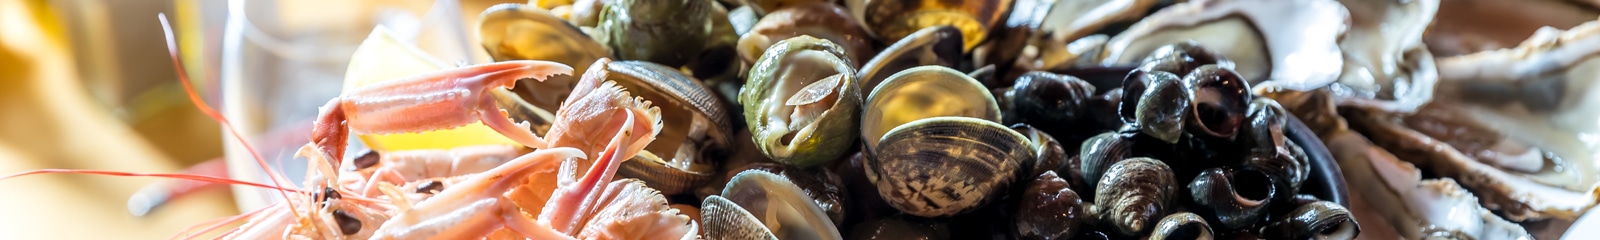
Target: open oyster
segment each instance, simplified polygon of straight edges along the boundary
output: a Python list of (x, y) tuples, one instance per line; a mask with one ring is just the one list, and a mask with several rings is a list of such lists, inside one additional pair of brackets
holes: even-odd
[(1423, 161), (1441, 175), (1456, 177), (1466, 187), (1480, 194), (1488, 208), (1503, 211), (1510, 220), (1541, 219), (1551, 217), (1570, 220), (1600, 201), (1600, 169), (1596, 168), (1595, 158), (1600, 145), (1592, 136), (1600, 131), (1600, 112), (1594, 111), (1600, 104), (1600, 84), (1594, 84), (1600, 73), (1600, 59), (1593, 57), (1600, 52), (1600, 21), (1591, 21), (1567, 31), (1544, 28), (1516, 48), (1439, 59), (1440, 78), (1434, 101), (1403, 120), (1404, 126), (1389, 122), (1370, 127), (1371, 134), (1395, 141), (1409, 141), (1381, 145), (1393, 149), (1417, 150), (1412, 161)]
[(1169, 6), (1136, 23), (1106, 43), (1100, 57), (1100, 63), (1105, 66), (1127, 66), (1137, 64), (1154, 50), (1162, 46), (1191, 40), (1236, 63), (1235, 69), (1253, 85), (1263, 81), (1271, 81), (1284, 88), (1299, 90), (1308, 90), (1322, 87), (1337, 80), (1341, 73), (1343, 61), (1337, 40), (1342, 36), (1350, 21), (1346, 8), (1333, 0), (1276, 1), (1272, 0), (1199, 0)]
[[(1375, 203), (1365, 205), (1381, 215), (1388, 225), (1371, 228), (1363, 227), (1363, 232), (1389, 233), (1405, 239), (1420, 239), (1430, 237), (1442, 237), (1458, 239), (1532, 239), (1523, 227), (1501, 218), (1479, 205), (1477, 197), (1450, 179), (1422, 179), (1421, 171), (1409, 163), (1402, 161), (1388, 151), (1375, 145), (1366, 138), (1347, 127), (1345, 120), (1336, 113), (1333, 99), (1327, 91), (1302, 92), (1285, 91), (1264, 94), (1277, 99), (1313, 129), (1334, 155), (1354, 197), (1358, 198), (1355, 205), (1360, 206), (1362, 202)], [(1351, 121), (1370, 121), (1364, 115)]]
[(1397, 112), (1409, 112), (1431, 100), (1438, 72), (1435, 68), (1433, 55), (1422, 43), (1422, 35), (1433, 20), (1439, 5), (1439, 0), (1390, 1), (1342, 0), (1342, 4), (1351, 11), (1351, 25), (1346, 34), (1338, 43), (1343, 51), (1344, 67), (1338, 81), (1333, 87), (1340, 96), (1383, 100), (1381, 106)]

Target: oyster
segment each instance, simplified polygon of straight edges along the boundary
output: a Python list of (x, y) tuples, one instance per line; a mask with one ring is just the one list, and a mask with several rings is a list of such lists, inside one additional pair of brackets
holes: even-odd
[(706, 236), (710, 239), (842, 239), (841, 234), (819, 207), (796, 186), (781, 176), (761, 170), (747, 170), (735, 176), (724, 189), (721, 195), (708, 197), (703, 205), (702, 216), (706, 221)]
[(1345, 37), (1339, 40), (1339, 45), (1343, 52), (1344, 66), (1338, 81), (1331, 86), (1340, 97), (1352, 97), (1383, 100), (1384, 106), (1392, 111), (1409, 112), (1431, 99), (1438, 74), (1432, 53), (1422, 43), (1422, 35), (1432, 22), (1440, 4), (1438, 0), (1385, 1), (1351, 0), (1340, 0), (1342, 4), (1349, 9), (1351, 23)]
[[(585, 72), (588, 66), (599, 59), (610, 55), (604, 46), (592, 39), (576, 27), (542, 9), (522, 4), (507, 4), (496, 4), (480, 14), (477, 33), (483, 47), (495, 61), (519, 60), (542, 60), (558, 62), (573, 67), (576, 73)], [(577, 77), (564, 75), (549, 78), (544, 81), (524, 80), (513, 91), (521, 92), (520, 96), (541, 109), (558, 109), (577, 82)]]
[(1465, 187), (1474, 191), (1489, 209), (1501, 211), (1512, 221), (1552, 218), (1571, 220), (1600, 201), (1600, 172), (1595, 163), (1600, 144), (1591, 137), (1600, 132), (1600, 112), (1594, 111), (1600, 104), (1600, 84), (1596, 84), (1600, 62), (1594, 56), (1600, 52), (1600, 21), (1592, 21), (1564, 31), (1544, 27), (1516, 48), (1438, 59), (1440, 73), (1434, 101), (1399, 121), (1375, 108), (1358, 106), (1351, 112), (1369, 113), (1370, 121), (1352, 121), (1351, 126), (1373, 137), (1377, 145), (1390, 149), (1403, 158), (1445, 176), (1454, 177)]
[(1419, 239), (1432, 236), (1461, 237), (1480, 239), (1532, 239), (1523, 227), (1495, 215), (1480, 205), (1476, 197), (1451, 179), (1421, 179), (1421, 171), (1387, 151), (1374, 145), (1366, 138), (1348, 128), (1345, 119), (1336, 114), (1333, 97), (1325, 91), (1304, 92), (1283, 91), (1261, 93), (1277, 99), (1313, 129), (1334, 155), (1350, 187), (1352, 197), (1359, 198), (1356, 202), (1375, 203), (1366, 205), (1381, 215), (1388, 225), (1382, 227), (1391, 229), (1404, 239)]
[(839, 158), (852, 145), (859, 128), (861, 96), (854, 68), (850, 66), (841, 47), (827, 40), (803, 35), (775, 43), (755, 64), (746, 83), (740, 91), (738, 100), (743, 107), (744, 119), (758, 148), (767, 156), (777, 161), (802, 167), (820, 164)]
[(718, 163), (713, 160), (730, 148), (733, 129), (723, 103), (708, 89), (697, 81), (669, 67), (645, 61), (615, 61), (607, 64), (608, 78), (629, 90), (637, 96), (651, 102), (661, 110), (662, 130), (652, 142), (632, 160), (624, 162), (617, 172), (621, 176), (639, 179), (668, 195), (686, 192), (709, 181), (716, 172)]
[(1343, 34), (1350, 20), (1346, 8), (1332, 0), (1277, 1), (1273, 0), (1198, 0), (1174, 5), (1162, 9), (1140, 21), (1107, 42), (1100, 56), (1100, 63), (1104, 66), (1130, 65), (1142, 60), (1155, 49), (1168, 44), (1193, 40), (1237, 64), (1234, 68), (1253, 85), (1263, 81), (1275, 81), (1281, 87), (1298, 90), (1308, 90), (1322, 87), (1338, 79), (1343, 61), (1337, 41)]

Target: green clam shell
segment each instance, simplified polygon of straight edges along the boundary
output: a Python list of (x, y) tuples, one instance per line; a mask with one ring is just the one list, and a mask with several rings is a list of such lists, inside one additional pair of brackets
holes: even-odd
[[(859, 130), (860, 105), (863, 101), (855, 70), (847, 59), (842, 47), (827, 40), (806, 36), (799, 36), (780, 41), (768, 48), (753, 66), (745, 84), (739, 93), (738, 100), (742, 107), (745, 121), (759, 150), (769, 157), (782, 163), (802, 167), (814, 166), (839, 158), (854, 142)], [(779, 90), (799, 88), (829, 77), (839, 77), (839, 83), (830, 94), (837, 94), (837, 100), (813, 121), (797, 129), (790, 129), (787, 125), (791, 120), (789, 115), (795, 107), (785, 104), (789, 94)], [(788, 71), (800, 64), (812, 64), (823, 69), (830, 68), (838, 74), (805, 74), (789, 75), (800, 71)], [(801, 61), (822, 61), (809, 63)]]

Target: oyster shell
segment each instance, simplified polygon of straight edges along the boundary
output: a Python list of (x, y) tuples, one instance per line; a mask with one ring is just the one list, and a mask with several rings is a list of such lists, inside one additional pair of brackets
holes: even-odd
[(1571, 220), (1600, 201), (1600, 172), (1595, 163), (1600, 144), (1592, 136), (1600, 132), (1600, 110), (1599, 84), (1594, 83), (1600, 74), (1600, 58), (1593, 57), (1600, 52), (1600, 21), (1591, 21), (1565, 31), (1545, 27), (1515, 48), (1439, 59), (1439, 82), (1433, 102), (1423, 106), (1416, 114), (1397, 121), (1390, 120), (1378, 109), (1359, 105), (1351, 112), (1366, 113), (1375, 120), (1351, 123), (1374, 137), (1378, 145), (1391, 149), (1398, 155), (1444, 176), (1455, 177), (1464, 186), (1478, 194), (1488, 208), (1502, 211), (1508, 219), (1516, 221), (1551, 218)]
[(1343, 97), (1353, 97), (1383, 100), (1384, 106), (1392, 111), (1409, 112), (1431, 100), (1438, 74), (1432, 53), (1422, 43), (1422, 35), (1432, 22), (1439, 6), (1439, 0), (1386, 1), (1350, 0), (1340, 0), (1342, 4), (1350, 10), (1351, 24), (1344, 38), (1338, 41), (1343, 53), (1344, 64), (1342, 73), (1333, 88), (1340, 90), (1333, 92)]
[(850, 66), (841, 47), (827, 40), (803, 35), (775, 43), (755, 64), (745, 85), (740, 91), (738, 101), (743, 107), (744, 119), (758, 148), (767, 156), (777, 161), (803, 167), (824, 163), (838, 158), (851, 146), (859, 130), (861, 96), (854, 68)]
[(1192, 40), (1236, 63), (1235, 69), (1253, 85), (1265, 81), (1274, 81), (1281, 87), (1297, 90), (1308, 90), (1322, 87), (1337, 80), (1342, 69), (1343, 59), (1337, 42), (1349, 24), (1349, 15), (1343, 6), (1332, 0), (1279, 1), (1273, 0), (1199, 0), (1169, 6), (1147, 17), (1111, 39), (1101, 52), (1100, 63), (1104, 66), (1120, 66), (1131, 65), (1142, 60), (1156, 48), (1169, 44)]
[(1402, 161), (1389, 152), (1372, 144), (1368, 139), (1348, 128), (1344, 119), (1335, 112), (1334, 99), (1325, 91), (1304, 92), (1285, 91), (1262, 93), (1276, 99), (1313, 129), (1334, 155), (1354, 197), (1361, 198), (1360, 202), (1376, 203), (1366, 205), (1382, 216), (1389, 226), (1380, 226), (1394, 230), (1403, 239), (1420, 239), (1431, 236), (1448, 236), (1481, 239), (1532, 239), (1523, 227), (1497, 216), (1479, 204), (1476, 197), (1451, 179), (1421, 179), (1421, 172), (1410, 163)]

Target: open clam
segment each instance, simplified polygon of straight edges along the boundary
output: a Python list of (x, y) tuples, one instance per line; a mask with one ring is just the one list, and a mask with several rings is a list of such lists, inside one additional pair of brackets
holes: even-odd
[(971, 78), (952, 69), (938, 66), (924, 66), (908, 69), (889, 77), (869, 95), (867, 107), (863, 114), (862, 137), (866, 143), (868, 156), (865, 169), (869, 181), (876, 185), (879, 194), (892, 206), (908, 214), (926, 217), (942, 217), (972, 211), (1005, 192), (1021, 170), (1021, 164), (1034, 161), (1038, 151), (1027, 137), (998, 123), (999, 111), (988, 91)]
[(858, 124), (862, 98), (854, 69), (850, 66), (842, 47), (827, 40), (803, 35), (778, 42), (768, 49), (755, 64), (746, 83), (740, 91), (738, 100), (743, 107), (744, 119), (758, 148), (767, 156), (777, 161), (798, 166), (812, 166), (839, 158), (853, 143), (859, 129)]
[(1184, 41), (1196, 41), (1237, 64), (1235, 68), (1243, 78), (1251, 80), (1252, 85), (1262, 81), (1274, 81), (1284, 88), (1302, 90), (1319, 88), (1335, 81), (1341, 75), (1343, 59), (1337, 41), (1343, 34), (1350, 20), (1346, 8), (1332, 0), (1280, 1), (1270, 0), (1204, 0), (1176, 4), (1162, 9), (1140, 21), (1107, 42), (1101, 55), (1101, 64), (1105, 66), (1129, 65), (1142, 60), (1157, 47)]
[(776, 174), (759, 170), (747, 170), (735, 176), (723, 190), (721, 195), (708, 197), (703, 203), (702, 218), (706, 220), (705, 236), (710, 239), (843, 239), (835, 226), (815, 203), (790, 181)]
[[(522, 4), (508, 4), (495, 5), (487, 9), (481, 14), (477, 33), (483, 47), (495, 61), (520, 60), (542, 60), (558, 62), (573, 67), (575, 72), (583, 73), (589, 65), (599, 59), (610, 55), (605, 47), (592, 39), (576, 27), (542, 9)], [(521, 92), (520, 96), (541, 109), (557, 109), (577, 82), (577, 77), (564, 75), (549, 78), (544, 81), (524, 80), (513, 91)]]
[(883, 135), (891, 129), (911, 121), (938, 116), (960, 116), (977, 118), (994, 122), (1001, 122), (1001, 112), (995, 99), (990, 92), (974, 79), (947, 67), (933, 66), (920, 66), (901, 71), (889, 77), (869, 93), (862, 115), (861, 135), (869, 151), (875, 148)]
[(962, 60), (962, 42), (961, 32), (954, 27), (941, 25), (922, 29), (912, 33), (891, 45), (862, 65), (857, 77), (863, 81), (863, 89), (875, 89), (883, 80), (891, 75), (912, 67), (931, 65), (935, 65), (953, 68), (957, 67)]
[(730, 147), (733, 131), (723, 103), (708, 89), (697, 81), (671, 68), (658, 64), (640, 61), (614, 61), (606, 65), (610, 73), (609, 79), (626, 88), (636, 96), (650, 101), (661, 110), (663, 128), (656, 138), (634, 159), (624, 162), (618, 172), (620, 176), (640, 179), (666, 194), (679, 194), (706, 183), (716, 172), (718, 163), (713, 160)]

